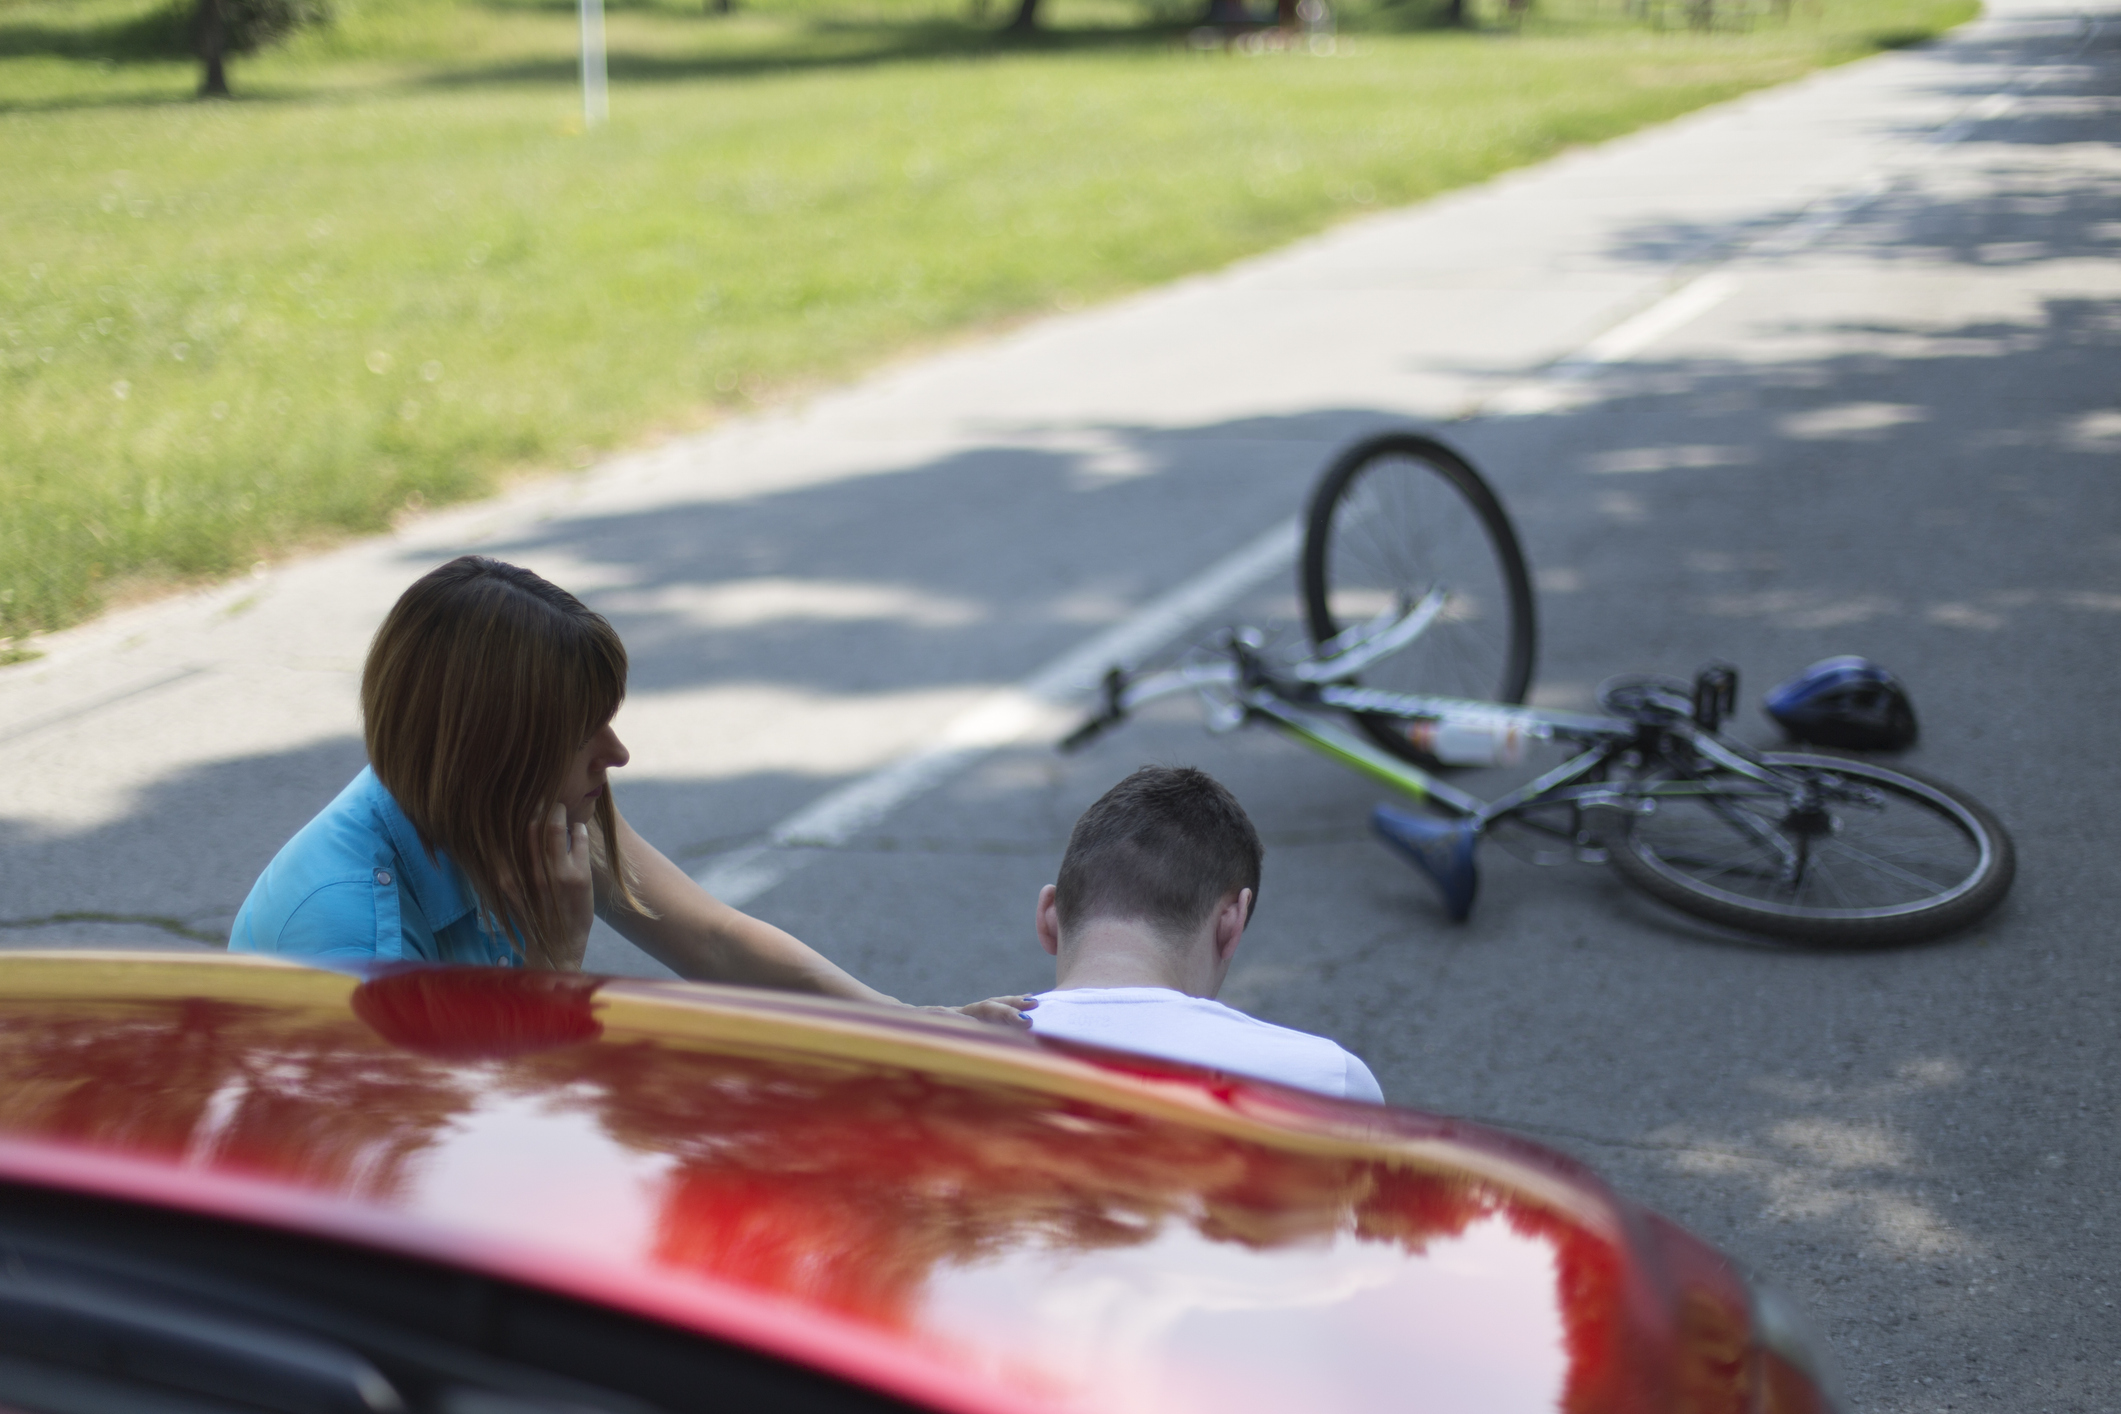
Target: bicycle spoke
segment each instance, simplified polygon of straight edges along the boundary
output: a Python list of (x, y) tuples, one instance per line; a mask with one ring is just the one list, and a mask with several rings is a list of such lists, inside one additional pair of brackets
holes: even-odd
[[(1682, 866), (1697, 877), (1714, 879), (1742, 873), (1779, 883), (1785, 873), (1778, 858), (1757, 839), (1747, 838), (1743, 832), (1712, 829), (1708, 820), (1692, 826), (1680, 821), (1678, 828), (1683, 838), (1670, 844), (1660, 842), (1653, 846), (1657, 854), (1671, 864)], [(1689, 837), (1695, 835), (1723, 841), (1736, 848), (1717, 849), (1712, 841), (1697, 846), (1698, 853), (1685, 849)], [(1765, 872), (1758, 866), (1768, 862), (1772, 866)]]
[[(1842, 884), (1832, 867), (1819, 867), (1811, 876), (1821, 892), (1828, 896), (1828, 907), (1862, 907)], [(1804, 891), (1799, 888), (1791, 888), (1790, 897), (1795, 900)]]
[(1924, 856), (1941, 846), (1948, 846), (1955, 842), (1948, 835), (1918, 839), (1911, 838), (1902, 848), (1879, 848), (1874, 837), (1866, 836), (1865, 852), (1882, 860), (1905, 859), (1916, 856)]
[(1840, 840), (1827, 838), (1824, 843), (1842, 855), (1904, 882), (1922, 894), (1932, 892), (1948, 883), (1947, 879), (1928, 878), (1901, 868), (1864, 850), (1860, 850)]
[(1660, 857), (1672, 864), (1686, 866), (1688, 873), (1707, 882), (1735, 878), (1760, 881), (1764, 885), (1775, 885), (1783, 882), (1780, 871), (1768, 872), (1758, 868), (1744, 867), (1759, 862), (1756, 856), (1733, 856), (1724, 861), (1706, 860), (1667, 851), (1659, 851)]

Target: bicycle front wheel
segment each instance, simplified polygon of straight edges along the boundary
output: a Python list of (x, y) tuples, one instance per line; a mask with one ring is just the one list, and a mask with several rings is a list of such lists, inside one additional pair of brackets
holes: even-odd
[[(1427, 603), (1440, 606), (1421, 636), (1390, 658), (1365, 670), (1362, 684), (1383, 690), (1502, 703), (1522, 703), (1531, 683), (1535, 645), (1534, 610), (1530, 582), (1514, 529), (1494, 492), (1465, 460), (1434, 439), (1408, 433), (1388, 433), (1355, 444), (1328, 467), (1311, 496), (1300, 574), (1300, 587), (1312, 644), (1319, 648), (1347, 629), (1385, 614)], [(1404, 720), (1364, 713), (1358, 719), (1366, 733), (1393, 754), (1426, 767), (1436, 764), (1411, 745)]]
[(1666, 782), (1669, 792), (1652, 795), (1650, 813), (1633, 816), (1609, 858), (1627, 881), (1675, 908), (1716, 923), (1780, 939), (1841, 948), (1886, 946), (1927, 940), (1976, 921), (2004, 898), (2014, 875), (2014, 847), (1996, 817), (1961, 791), (1899, 768), (1821, 754), (1768, 752), (1760, 758), (1777, 779), (1766, 785), (1731, 772), (1713, 771)]

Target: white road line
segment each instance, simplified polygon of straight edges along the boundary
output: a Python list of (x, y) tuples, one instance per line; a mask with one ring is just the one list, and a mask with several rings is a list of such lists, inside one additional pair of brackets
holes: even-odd
[[(1788, 222), (1731, 253), (1723, 270), (1702, 273), (1684, 282), (1577, 351), (1558, 360), (1523, 381), (1507, 387), (1461, 416), (1460, 421), (1483, 415), (1538, 415), (1575, 406), (1582, 395), (1569, 386), (1611, 364), (1622, 363), (1725, 300), (1741, 286), (1727, 270), (1747, 258), (1789, 256), (1810, 246), (1898, 187), (1906, 173), (1881, 172), (1864, 179), (1851, 188), (1813, 203)], [(2046, 75), (2025, 73), (2000, 90), (1974, 102), (1928, 136), (1929, 146), (1950, 146), (1963, 140), (1980, 124), (2005, 116), (2020, 107), (2021, 95), (2044, 84)]]
[(1504, 388), (1460, 419), (1485, 415), (1535, 416), (1574, 406), (1583, 395), (1571, 386), (1611, 364), (1622, 363), (1723, 301), (1739, 288), (1739, 282), (1731, 276), (1714, 272), (1683, 283), (1643, 310), (1617, 324), (1573, 354), (1561, 358), (1525, 380)]
[(999, 690), (947, 724), (933, 744), (909, 754), (828, 795), (774, 827), (762, 843), (718, 857), (694, 877), (710, 894), (740, 908), (782, 882), (815, 856), (807, 851), (841, 846), (903, 804), (943, 783), (999, 748), (1059, 735), (1067, 709), (1113, 664), (1138, 660), (1292, 564), (1301, 535), (1293, 517), (1148, 605), (1126, 621), (1089, 640), (1008, 689)]
[[(2018, 108), (2021, 100), (2018, 96), (2006, 90), (1991, 94), (1973, 105), (1953, 120), (1933, 133), (1930, 139), (1933, 144), (1948, 145), (1960, 141), (1978, 124), (2005, 116)], [(2036, 82), (2025, 85), (2028, 89), (2037, 86)]]
[(1709, 275), (1685, 285), (1605, 333), (1553, 370), (1558, 376), (1581, 375), (1599, 366), (1625, 361), (1723, 301), (1738, 288), (1738, 281), (1726, 275)]
[(1778, 256), (1801, 251), (1841, 226), (1858, 213), (1895, 188), (1900, 179), (1886, 174), (1874, 174), (1846, 192), (1814, 203), (1789, 224), (1744, 247), (1738, 256)]

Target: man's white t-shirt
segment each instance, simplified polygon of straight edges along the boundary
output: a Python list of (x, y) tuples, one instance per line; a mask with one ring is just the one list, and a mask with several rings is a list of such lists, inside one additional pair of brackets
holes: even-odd
[(1037, 995), (1038, 1006), (1026, 1014), (1034, 1032), (1262, 1078), (1333, 1096), (1382, 1103), (1381, 1088), (1363, 1061), (1330, 1040), (1265, 1022), (1216, 1001), (1158, 987), (1056, 989)]

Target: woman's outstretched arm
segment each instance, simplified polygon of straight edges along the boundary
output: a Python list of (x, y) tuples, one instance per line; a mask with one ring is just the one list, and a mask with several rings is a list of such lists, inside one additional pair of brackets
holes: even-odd
[(610, 890), (599, 889), (597, 913), (632, 942), (685, 978), (812, 992), (854, 1000), (889, 1003), (895, 1000), (870, 988), (790, 934), (716, 900), (638, 834), (621, 816), (618, 820), (621, 850), (637, 877), (635, 893), (655, 916), (651, 917), (609, 904)]
[[(620, 846), (637, 877), (636, 893), (656, 917), (607, 904), (610, 890), (599, 888), (598, 914), (628, 939), (681, 976), (692, 979), (808, 992), (887, 1005), (902, 1005), (897, 1000), (865, 984), (787, 932), (737, 910), (711, 896), (618, 817)], [(978, 1019), (1022, 1025), (1018, 997), (972, 1004), (959, 1010)]]

